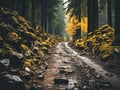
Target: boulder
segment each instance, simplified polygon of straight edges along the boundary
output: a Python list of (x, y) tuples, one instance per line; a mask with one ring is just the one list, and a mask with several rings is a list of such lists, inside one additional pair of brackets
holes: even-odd
[(24, 84), (22, 80), (19, 76), (7, 74), (3, 76), (0, 78), (0, 89), (3, 90), (24, 90)]

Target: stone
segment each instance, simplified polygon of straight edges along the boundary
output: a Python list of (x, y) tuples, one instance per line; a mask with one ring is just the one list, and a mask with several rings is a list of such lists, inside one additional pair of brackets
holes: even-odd
[(24, 55), (20, 53), (13, 51), (11, 51), (10, 61), (10, 65), (13, 66), (19, 67), (20, 66), (24, 63), (23, 62)]
[(24, 84), (22, 80), (19, 76), (15, 75), (5, 74), (7, 75), (5, 75), (1, 78), (0, 79), (0, 89), (3, 90), (24, 90)]
[(95, 80), (91, 79), (90, 81), (89, 79), (89, 85), (91, 86), (95, 84)]
[(30, 72), (30, 69), (27, 67), (25, 67), (25, 71)]
[(35, 79), (31, 81), (34, 83), (36, 83), (38, 81)]
[(54, 80), (54, 84), (68, 84), (68, 78), (67, 80), (64, 76), (63, 78), (55, 78)]
[(36, 70), (35, 73), (39, 75), (40, 74), (43, 72), (40, 70)]
[(38, 75), (38, 79), (43, 80), (44, 80), (44, 76), (41, 74), (42, 75)]
[(30, 74), (28, 72), (24, 72), (23, 71), (22, 76), (24, 79), (29, 81), (31, 78), (30, 79)]
[(70, 64), (70, 60), (64, 60), (63, 62), (66, 64)]
[(85, 85), (81, 88), (86, 89), (87, 89), (87, 86)]
[(64, 69), (71, 68), (71, 66), (69, 65), (65, 65), (67, 66), (59, 66), (59, 69)]
[(8, 59), (2, 59), (1, 61), (0, 59), (0, 63), (7, 67), (10, 65), (10, 60)]
[(41, 90), (36, 86), (38, 85), (34, 85), (28, 90)]
[(120, 50), (116, 48), (113, 50), (117, 53), (120, 53)]
[(73, 70), (71, 69), (62, 69), (61, 68), (60, 73), (67, 74), (73, 73)]
[(80, 89), (75, 87), (73, 90), (78, 90)]
[(97, 75), (94, 77), (99, 78), (101, 77), (101, 75)]
[(19, 74), (17, 69), (11, 69), (10, 72), (10, 74), (17, 75)]
[(111, 73), (107, 73), (104, 75), (111, 77), (114, 75)]
[(106, 82), (102, 82), (101, 85), (103, 87), (110, 87), (111, 86), (110, 83)]
[(104, 84), (105, 87), (110, 87), (110, 84), (106, 84), (108, 83)]
[(36, 86), (40, 89), (44, 88), (40, 85), (38, 85)]

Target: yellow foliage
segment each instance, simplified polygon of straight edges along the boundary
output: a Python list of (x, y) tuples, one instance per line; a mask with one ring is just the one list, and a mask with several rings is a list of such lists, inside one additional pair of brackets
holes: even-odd
[(88, 21), (87, 17), (83, 17), (81, 18), (81, 22), (79, 22), (76, 18), (76, 16), (73, 16), (69, 21), (68, 18), (69, 20), (70, 14), (70, 12), (67, 16), (67, 21), (68, 19), (67, 25), (65, 31), (66, 29), (66, 31), (69, 36), (73, 36), (75, 32), (75, 30), (81, 28), (82, 33), (83, 32), (87, 32), (87, 21)]

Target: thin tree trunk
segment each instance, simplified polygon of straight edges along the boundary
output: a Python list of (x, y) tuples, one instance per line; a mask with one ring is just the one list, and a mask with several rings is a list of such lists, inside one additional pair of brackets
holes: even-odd
[(88, 33), (93, 31), (93, 0), (89, 0), (87, 1), (88, 7)]
[(44, 5), (44, 0), (41, 0), (41, 25), (43, 29), (44, 27), (44, 18), (45, 14)]
[(94, 32), (94, 29), (95, 31), (98, 27), (98, 0), (89, 0), (87, 1), (88, 5), (88, 34), (90, 32)]
[(113, 43), (113, 45), (118, 46), (120, 46), (120, 0), (115, 0), (115, 39)]
[(115, 0), (115, 33), (116, 35), (120, 35), (120, 0)]
[(32, 24), (35, 29), (36, 26), (36, 0), (32, 0)]
[(108, 23), (111, 27), (112, 25), (112, 8), (111, 3), (112, 5), (111, 0), (107, 0), (108, 6), (107, 5), (108, 11)]
[(98, 28), (98, 0), (93, 0), (93, 15), (94, 25), (93, 30), (99, 29)]

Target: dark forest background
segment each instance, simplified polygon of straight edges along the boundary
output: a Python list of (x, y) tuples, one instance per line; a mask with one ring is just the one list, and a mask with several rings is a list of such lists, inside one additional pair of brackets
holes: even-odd
[[(65, 11), (64, 11), (65, 9), (67, 13), (71, 12), (71, 16), (70, 18), (75, 15), (79, 22), (81, 21), (81, 17), (83, 16), (87, 16), (88, 18), (88, 33), (91, 32), (95, 32), (93, 31), (99, 28), (97, 27), (99, 27), (106, 23), (115, 28), (115, 34), (118, 39), (120, 35), (120, 30), (119, 32), (120, 26), (120, 4), (119, 6), (120, 0), (68, 0), (68, 1), (63, 4), (63, 0), (0, 0), (0, 5), (1, 7), (5, 7), (16, 11), (21, 15), (31, 22), (32, 26), (35, 27), (38, 25), (39, 25), (47, 32), (51, 34), (56, 34), (61, 36), (62, 38), (65, 34), (66, 35), (64, 31), (65, 29)], [(64, 7), (64, 4), (66, 3), (69, 5), (66, 7)], [(80, 32), (79, 34), (81, 34)]]

